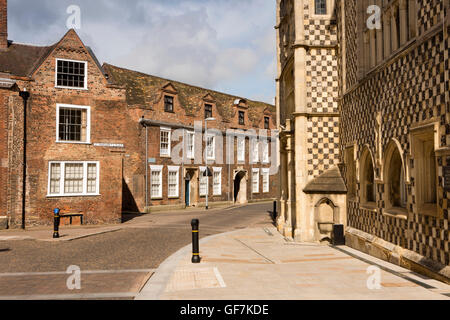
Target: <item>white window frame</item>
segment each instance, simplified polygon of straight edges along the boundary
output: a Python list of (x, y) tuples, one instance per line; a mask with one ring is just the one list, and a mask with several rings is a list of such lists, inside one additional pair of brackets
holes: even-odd
[(263, 148), (263, 156), (262, 163), (266, 164), (270, 162), (269, 149), (269, 142), (266, 140), (262, 142)]
[[(270, 191), (270, 178), (269, 169), (267, 168), (263, 168), (262, 170), (261, 168), (262, 184), (262, 192), (265, 193), (269, 193)], [(267, 181), (267, 184), (265, 184), (265, 181)]]
[[(62, 104), (58, 103), (56, 106), (56, 143), (80, 144), (91, 144), (91, 108), (90, 106), (86, 106), (66, 104)], [(61, 140), (59, 139), (60, 111), (61, 108), (66, 109), (79, 109), (86, 110), (86, 141), (69, 141)]]
[(256, 164), (258, 163), (260, 159), (259, 158), (259, 149), (260, 145), (259, 141), (255, 140), (254, 143), (253, 148), (254, 146), (253, 153), (253, 157), (252, 161), (255, 165)]
[[(67, 89), (78, 90), (88, 90), (88, 62), (86, 61), (75, 60), (69, 59), (55, 58), (55, 88)], [(58, 65), (58, 61), (64, 61), (80, 63), (84, 63), (85, 65), (84, 85), (84, 86), (85, 87), (81, 88), (66, 86), (58, 86), (57, 81), (58, 69), (57, 71)]]
[[(206, 167), (199, 167), (199, 195), (202, 197), (206, 197), (206, 195), (208, 192), (207, 188), (208, 188), (207, 178), (208, 179), (210, 178), (208, 177), (204, 177), (204, 174), (207, 169)], [(202, 183), (206, 184), (205, 185), (205, 193), (202, 193)]]
[(238, 137), (237, 140), (237, 161), (240, 162), (245, 162), (245, 157), (246, 141), (245, 137)]
[[(150, 193), (151, 199), (162, 199), (163, 195), (162, 193), (163, 187), (163, 178), (162, 180), (163, 172), (163, 166), (150, 166)], [(159, 180), (159, 191), (158, 195), (153, 195), (152, 190), (153, 181), (152, 180), (152, 173), (154, 172), (158, 172), (160, 173)]]
[[(47, 197), (71, 197), (94, 196), (100, 196), (100, 161), (48, 161), (48, 178)], [(83, 164), (83, 193), (64, 193), (65, 179), (65, 164)], [(51, 169), (53, 164), (59, 164), (61, 174), (59, 182), (60, 185), (58, 194), (50, 194), (51, 184)], [(96, 193), (87, 193), (88, 164), (95, 164), (97, 169), (96, 176)]]
[[(213, 168), (213, 195), (216, 196), (221, 196), (222, 194), (222, 168)], [(215, 174), (219, 173), (219, 181), (218, 186), (216, 191)]]
[[(180, 182), (179, 180), (180, 176), (179, 171), (180, 173), (180, 167), (178, 166), (168, 166), (168, 174), (167, 178), (168, 184), (168, 197), (174, 199), (179, 198), (180, 190)], [(170, 173), (172, 172), (176, 172), (176, 180), (177, 184), (176, 185), (176, 192), (175, 194), (171, 194), (170, 191)]]
[[(207, 160), (215, 160), (215, 152), (216, 140), (216, 136), (214, 135), (208, 134), (210, 135), (206, 135), (206, 156)], [(212, 139), (212, 157), (208, 156), (208, 151), (209, 147), (208, 145), (208, 141), (211, 137)]]
[[(195, 132), (191, 131), (187, 131), (186, 134), (186, 158), (191, 160), (194, 159), (195, 155)], [(189, 136), (192, 136), (192, 152), (189, 151)]]
[[(171, 128), (161, 127), (160, 130), (160, 139), (159, 143), (160, 151), (160, 156), (163, 157), (170, 157), (171, 155)], [(161, 148), (162, 140), (162, 132), (167, 132), (168, 134), (168, 147), (167, 152), (163, 152), (163, 149)]]
[[(252, 193), (255, 194), (260, 193), (260, 169), (252, 169)], [(257, 190), (256, 192), (255, 190), (255, 180), (256, 182)], [(257, 180), (256, 178), (257, 176)]]

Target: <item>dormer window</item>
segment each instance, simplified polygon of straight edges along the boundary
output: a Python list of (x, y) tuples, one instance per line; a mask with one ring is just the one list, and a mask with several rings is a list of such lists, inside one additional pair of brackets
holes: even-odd
[(82, 89), (87, 89), (87, 62), (83, 61), (65, 60), (60, 59), (56, 59), (56, 88)]
[(168, 95), (164, 96), (164, 111), (167, 112), (174, 112), (174, 98), (171, 96), (166, 96)]
[(243, 111), (239, 111), (239, 125), (245, 125), (245, 112)]
[(205, 119), (212, 118), (213, 116), (212, 107), (213, 106), (209, 104), (205, 104)]
[(268, 117), (264, 117), (264, 129), (270, 129), (270, 118)]

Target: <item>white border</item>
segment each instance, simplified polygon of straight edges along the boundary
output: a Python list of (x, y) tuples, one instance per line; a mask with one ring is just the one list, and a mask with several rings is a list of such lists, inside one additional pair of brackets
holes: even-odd
[[(163, 181), (162, 183), (163, 170), (163, 166), (161, 165), (151, 165), (150, 168), (150, 193), (151, 199), (162, 199)], [(159, 180), (159, 192), (158, 196), (154, 196), (152, 193), (152, 177), (151, 173), (153, 172), (158, 172), (160, 173)]]
[[(217, 167), (213, 167), (213, 195), (216, 196), (221, 196), (222, 194), (222, 168)], [(215, 187), (214, 189), (215, 184), (214, 179), (214, 175), (215, 173), (219, 173), (219, 191), (217, 194), (215, 191)]]
[[(165, 157), (163, 158), (169, 157), (170, 159), (171, 155), (171, 139), (172, 129), (167, 127), (160, 127), (160, 145), (159, 143), (160, 151), (160, 157)], [(168, 152), (166, 153), (162, 153), (161, 144), (162, 143), (161, 140), (162, 136), (161, 133), (163, 132), (167, 132), (169, 133), (168, 140)]]
[[(63, 104), (59, 103), (57, 104), (56, 105), (56, 142), (58, 143), (79, 144), (91, 144), (91, 107), (89, 106), (74, 105), (68, 104)], [(86, 132), (86, 141), (71, 141), (59, 140), (59, 126), (60, 112), (60, 108), (73, 109), (81, 109), (86, 110), (87, 114), (87, 118), (86, 119), (87, 123)]]
[[(88, 90), (88, 63), (87, 61), (83, 61), (67, 59), (59, 58), (55, 58), (55, 88), (67, 89), (76, 90)], [(84, 85), (84, 87), (83, 88), (64, 86), (58, 86), (57, 83), (57, 73), (58, 75), (57, 69), (58, 65), (58, 61), (66, 61), (71, 62), (84, 63), (85, 65)]]
[[(48, 180), (47, 197), (51, 198), (58, 197), (70, 197), (93, 196), (100, 196), (100, 161), (48, 161)], [(64, 191), (65, 169), (65, 164), (83, 164), (83, 192), (76, 194), (65, 194)], [(52, 164), (60, 164), (61, 175), (60, 178), (60, 194), (50, 194), (51, 168)], [(96, 193), (87, 193), (87, 172), (88, 164), (96, 164), (97, 170), (96, 189)]]
[[(176, 199), (180, 197), (180, 183), (179, 179), (180, 175), (179, 173), (180, 171), (180, 167), (178, 166), (168, 166), (168, 173), (167, 177), (168, 187), (167, 185), (168, 191), (168, 198), (172, 199)], [(177, 185), (176, 190), (176, 194), (172, 195), (170, 193), (170, 174), (171, 172), (175, 172), (177, 173), (176, 177)]]
[[(260, 170), (259, 168), (255, 169), (256, 168), (252, 169), (252, 193), (255, 194), (260, 193)], [(257, 175), (257, 191), (255, 191), (254, 184), (255, 180), (255, 175)]]

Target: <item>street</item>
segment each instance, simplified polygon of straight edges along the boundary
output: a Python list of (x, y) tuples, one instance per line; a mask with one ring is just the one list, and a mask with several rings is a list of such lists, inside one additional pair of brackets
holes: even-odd
[[(39, 241), (0, 241), (0, 297), (16, 297), (31, 296), (43, 298), (132, 299), (161, 263), (172, 254), (192, 241), (190, 221), (197, 217), (200, 221), (200, 238), (239, 229), (254, 227), (270, 226), (272, 222), (270, 215), (272, 203), (264, 203), (226, 209), (214, 209), (207, 212), (203, 209), (143, 215), (125, 222), (120, 230), (76, 240), (51, 243)], [(65, 273), (68, 267), (73, 265), (81, 268), (81, 290), (69, 290), (65, 284), (69, 275)]]

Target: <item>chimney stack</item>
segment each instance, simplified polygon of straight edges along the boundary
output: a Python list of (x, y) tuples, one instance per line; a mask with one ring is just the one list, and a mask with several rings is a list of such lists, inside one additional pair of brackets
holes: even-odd
[(0, 0), (0, 50), (4, 50), (8, 48), (8, 35), (7, 8), (7, 0)]

